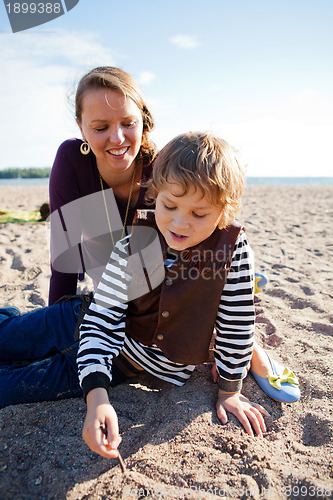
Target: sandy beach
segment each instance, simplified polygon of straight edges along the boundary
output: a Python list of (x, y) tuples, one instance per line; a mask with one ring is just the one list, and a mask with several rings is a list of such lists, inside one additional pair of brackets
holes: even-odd
[[(217, 387), (212, 383), (209, 364), (198, 367), (187, 384), (180, 388), (145, 375), (113, 389), (111, 398), (118, 415), (122, 440), (120, 450), (128, 470), (123, 474), (116, 460), (104, 459), (91, 452), (80, 437), (85, 413), (85, 403), (80, 399), (11, 406), (0, 410), (0, 499), (157, 499), (161, 498), (176, 499), (244, 498), (262, 499), (333, 498), (333, 396), (332, 392), (333, 360), (333, 314), (332, 309), (333, 287), (333, 187), (247, 186), (243, 201), (243, 207), (239, 218), (246, 228), (248, 238), (256, 257), (256, 270), (267, 273), (269, 282), (264, 292), (256, 295), (256, 339), (277, 361), (290, 367), (299, 378), (302, 396), (296, 404), (281, 404), (272, 400), (262, 392), (250, 375), (245, 379), (243, 392), (250, 400), (260, 402), (272, 416), (266, 419), (267, 431), (263, 439), (248, 437), (233, 416), (226, 425), (220, 425), (215, 412)], [(0, 224), (0, 307), (13, 304), (26, 313), (47, 304), (49, 277), (48, 222), (16, 224), (12, 223)], [(0, 210), (37, 210), (48, 198), (48, 186), (28, 187), (2, 187), (0, 191)]]

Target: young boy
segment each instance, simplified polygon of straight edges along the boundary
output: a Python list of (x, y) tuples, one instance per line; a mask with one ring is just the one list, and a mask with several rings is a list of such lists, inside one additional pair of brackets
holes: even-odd
[(162, 379), (182, 386), (188, 379), (197, 364), (208, 361), (210, 341), (215, 327), (216, 333), (214, 352), (219, 379), (218, 383), (217, 414), (222, 423), (227, 423), (227, 411), (234, 413), (249, 435), (261, 435), (266, 430), (263, 415), (269, 415), (264, 408), (241, 395), (242, 379), (246, 376), (252, 354), (255, 316), (253, 299), (254, 281), (253, 257), (243, 229), (234, 219), (239, 207), (244, 184), (244, 175), (234, 150), (224, 141), (206, 133), (188, 133), (175, 138), (162, 149), (154, 163), (153, 178), (148, 193), (156, 205), (155, 211), (139, 211), (131, 236), (127, 236), (116, 245), (80, 329), (80, 343), (77, 361), (80, 381), (87, 403), (87, 413), (83, 430), (84, 439), (91, 449), (105, 457), (116, 457), (120, 439), (116, 414), (109, 401), (108, 386), (113, 386), (143, 369)]

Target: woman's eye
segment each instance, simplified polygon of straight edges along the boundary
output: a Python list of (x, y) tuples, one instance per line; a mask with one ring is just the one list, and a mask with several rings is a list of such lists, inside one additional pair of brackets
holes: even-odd
[(193, 216), (196, 218), (200, 218), (200, 219), (205, 217), (206, 215), (207, 214), (200, 215), (194, 212), (193, 211)]
[(136, 124), (136, 122), (134, 121), (128, 123), (124, 123), (124, 127), (129, 128), (133, 128)]
[(105, 125), (105, 127), (95, 128), (95, 131), (98, 132), (102, 132), (108, 129), (107, 128)]

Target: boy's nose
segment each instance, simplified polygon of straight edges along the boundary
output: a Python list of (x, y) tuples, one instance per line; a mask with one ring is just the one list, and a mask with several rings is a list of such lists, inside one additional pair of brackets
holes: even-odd
[(186, 217), (179, 214), (175, 215), (175, 216), (173, 220), (173, 224), (175, 229), (184, 229), (188, 228), (189, 224), (187, 219)]

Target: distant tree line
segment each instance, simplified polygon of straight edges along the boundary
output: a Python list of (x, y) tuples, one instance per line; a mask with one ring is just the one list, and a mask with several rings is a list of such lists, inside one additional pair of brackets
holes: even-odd
[(0, 170), (0, 179), (23, 178), (48, 178), (50, 175), (51, 168), (9, 168), (7, 169)]

